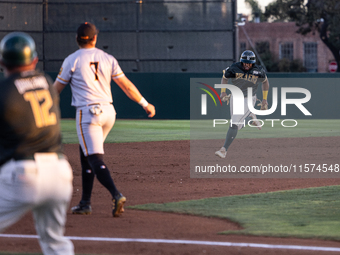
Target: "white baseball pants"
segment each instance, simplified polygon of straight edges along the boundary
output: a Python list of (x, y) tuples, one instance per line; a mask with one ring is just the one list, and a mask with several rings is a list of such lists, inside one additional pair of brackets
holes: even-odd
[(72, 182), (73, 176), (71, 167), (66, 159), (59, 159), (57, 153), (39, 153), (35, 155), (35, 160), (11, 160), (0, 167), (0, 232), (16, 222), (30, 210), (32, 210), (40, 245), (44, 255), (74, 255), (74, 248), (72, 242), (64, 237), (64, 231), (67, 211), (72, 194)]
[(94, 104), (82, 107), (78, 107), (76, 113), (76, 121), (78, 138), (84, 154), (86, 156), (94, 154), (104, 154), (104, 142), (106, 138), (113, 126), (115, 122), (116, 118), (116, 113), (114, 108), (112, 104), (106, 103), (104, 104)]

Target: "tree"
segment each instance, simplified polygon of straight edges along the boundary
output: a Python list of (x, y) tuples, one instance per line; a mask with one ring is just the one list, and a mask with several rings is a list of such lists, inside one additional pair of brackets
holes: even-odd
[(297, 32), (303, 35), (305, 35), (311, 32), (318, 32), (322, 41), (331, 51), (338, 65), (337, 72), (340, 72), (340, 1), (336, 0), (307, 0), (309, 1), (301, 0), (277, 0), (269, 5), (264, 14), (265, 18), (270, 18), (279, 21), (294, 21), (298, 27)]
[(304, 72), (306, 71), (301, 60), (297, 59), (295, 59), (291, 61), (285, 58), (281, 59), (280, 59), (277, 65), (278, 65), (278, 71), (281, 72)]
[(271, 52), (270, 51), (269, 42), (267, 41), (259, 41), (261, 42), (256, 42), (255, 46), (257, 50), (257, 52), (268, 72), (279, 72), (277, 60), (276, 62)]
[(259, 18), (259, 21), (262, 22), (267, 21), (262, 10), (257, 1), (258, 0), (245, 0), (245, 3), (249, 5), (252, 11), (252, 19), (255, 20), (257, 18)]
[(276, 22), (282, 22), (295, 21), (291, 19), (288, 14), (287, 11), (289, 8), (287, 3), (283, 0), (277, 0), (275, 1), (270, 3), (265, 7), (265, 11), (263, 15), (264, 15), (265, 19), (270, 20)]

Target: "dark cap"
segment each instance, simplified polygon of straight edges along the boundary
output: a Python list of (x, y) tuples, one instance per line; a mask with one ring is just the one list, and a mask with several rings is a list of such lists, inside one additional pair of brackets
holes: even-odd
[(80, 25), (77, 30), (77, 36), (78, 40), (84, 41), (88, 41), (93, 39), (94, 36), (98, 34), (98, 31), (94, 24), (87, 22), (85, 22)]

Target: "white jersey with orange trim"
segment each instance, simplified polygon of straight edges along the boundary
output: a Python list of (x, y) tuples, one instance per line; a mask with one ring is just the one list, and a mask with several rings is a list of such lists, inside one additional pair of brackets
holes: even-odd
[(119, 65), (117, 60), (111, 55), (97, 48), (82, 48), (73, 53), (66, 58), (63, 63), (57, 78), (60, 83), (65, 84), (70, 83), (72, 92), (72, 106), (80, 107), (96, 103), (112, 103), (111, 80), (117, 78), (124, 76), (124, 74)]

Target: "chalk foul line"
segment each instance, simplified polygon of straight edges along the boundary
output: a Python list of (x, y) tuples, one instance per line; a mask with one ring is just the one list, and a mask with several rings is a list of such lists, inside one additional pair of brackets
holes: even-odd
[[(93, 241), (116, 242), (126, 242), (149, 243), (176, 244), (201, 245), (215, 246), (236, 247), (260, 248), (267, 249), (281, 249), (298, 250), (321, 251), (327, 251), (340, 252), (340, 248), (336, 247), (330, 247), (310, 246), (288, 245), (274, 245), (270, 244), (250, 243), (240, 243), (228, 242), (206, 241), (184, 240), (158, 239), (131, 238), (118, 238), (96, 237), (84, 237), (70, 236), (66, 236), (66, 238), (76, 241)], [(0, 238), (11, 238), (36, 239), (39, 237), (36, 235), (30, 235), (8, 234), (0, 234)]]

